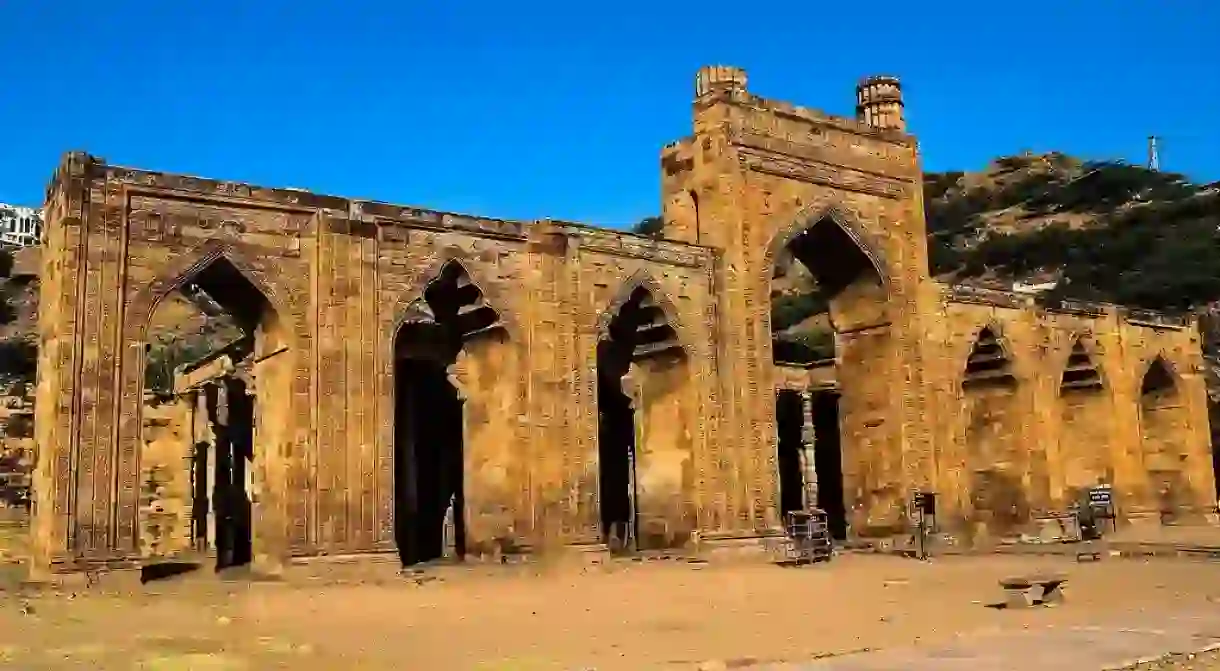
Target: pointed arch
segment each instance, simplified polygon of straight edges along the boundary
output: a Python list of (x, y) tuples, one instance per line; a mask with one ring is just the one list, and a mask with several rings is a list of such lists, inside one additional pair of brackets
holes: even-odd
[(981, 326), (971, 341), (971, 347), (962, 368), (962, 388), (989, 386), (1011, 386), (1017, 382), (1012, 354), (998, 324), (991, 322)]
[(1060, 394), (1064, 394), (1102, 390), (1105, 386), (1102, 371), (1085, 341), (1087, 337), (1083, 334), (1073, 336), (1072, 345), (1060, 376), (1059, 385)]
[(414, 286), (398, 298), (392, 312), (394, 316), (389, 334), (392, 341), (403, 325), (410, 322), (423, 323), (435, 322), (437, 316), (435, 308), (428, 300), (429, 289), (436, 287), (438, 282), (456, 280), (470, 296), (469, 306), (474, 306), (473, 310), (489, 310), (495, 313), (495, 321), (481, 328), (480, 332), (499, 329), (504, 331), (511, 337), (518, 333), (518, 328), (511, 314), (502, 308), (507, 305), (496, 284), (486, 281), (477, 269), (457, 255), (451, 255), (440, 258), (418, 275)]
[[(766, 250), (763, 264), (764, 282), (769, 282), (779, 256), (806, 235), (825, 226), (831, 226), (839, 235), (843, 235), (867, 262), (885, 290), (889, 294), (890, 280), (887, 261), (882, 250), (865, 230), (858, 220), (837, 203), (823, 203), (806, 207), (799, 212), (786, 227), (773, 237)], [(817, 275), (819, 269), (810, 267), (810, 271)]]
[[(631, 330), (634, 336), (633, 340), (638, 341), (633, 354), (634, 358), (648, 357), (665, 352), (689, 353), (689, 346), (685, 341), (677, 309), (657, 281), (646, 270), (639, 270), (626, 280), (599, 317), (597, 328), (599, 342), (613, 340), (615, 327), (621, 324)], [(632, 323), (627, 324), (624, 319)]]
[[(258, 272), (233, 243), (216, 240), (210, 240), (188, 253), (176, 258), (157, 279), (139, 290), (130, 302), (130, 312), (127, 317), (135, 328), (139, 340), (145, 339), (156, 309), (169, 294), (187, 284), (221, 260), (229, 265), (260, 294), (273, 312), (282, 318), (292, 320), (294, 328), (298, 319), (296, 313), (288, 309), (284, 296), (262, 278)], [(290, 331), (295, 339), (296, 328)]]
[(1163, 397), (1174, 395), (1178, 388), (1178, 376), (1171, 362), (1161, 353), (1152, 358), (1144, 368), (1140, 380), (1140, 398), (1154, 396)]

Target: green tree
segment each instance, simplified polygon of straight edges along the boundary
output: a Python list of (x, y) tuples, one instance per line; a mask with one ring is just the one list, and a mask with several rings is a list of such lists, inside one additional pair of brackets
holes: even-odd
[(633, 226), (631, 230), (633, 233), (659, 238), (663, 235), (664, 220), (658, 216), (650, 216), (643, 219)]

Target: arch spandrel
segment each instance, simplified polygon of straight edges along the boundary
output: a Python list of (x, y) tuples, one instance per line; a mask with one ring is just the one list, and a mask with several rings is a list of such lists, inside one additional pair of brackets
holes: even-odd
[(610, 301), (600, 313), (597, 321), (596, 330), (598, 341), (606, 340), (609, 336), (610, 325), (637, 290), (644, 289), (664, 314), (666, 321), (676, 334), (679, 345), (683, 353), (690, 355), (691, 349), (689, 335), (683, 325), (678, 309), (659, 282), (645, 269), (639, 269), (622, 282)]
[(403, 325), (420, 312), (416, 304), (424, 300), (424, 294), (427, 289), (442, 273), (449, 264), (456, 264), (481, 293), (498, 316), (511, 339), (518, 337), (521, 332), (514, 314), (506, 308), (514, 305), (504, 294), (497, 283), (488, 281), (475, 264), (459, 255), (454, 254), (441, 257), (435, 260), (416, 276), (409, 290), (398, 296), (391, 314), (393, 318), (388, 335), (390, 344)]

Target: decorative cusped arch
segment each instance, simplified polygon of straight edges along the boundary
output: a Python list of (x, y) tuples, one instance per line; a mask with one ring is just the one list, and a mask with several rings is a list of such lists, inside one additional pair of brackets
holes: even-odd
[(800, 210), (785, 227), (776, 234), (766, 248), (764, 256), (762, 286), (769, 286), (776, 261), (781, 253), (799, 236), (824, 222), (837, 226), (847, 236), (869, 261), (881, 282), (888, 296), (891, 282), (888, 262), (881, 248), (867, 232), (857, 218), (836, 202), (813, 204)]
[(688, 355), (692, 352), (689, 335), (682, 324), (678, 310), (662, 287), (646, 269), (639, 269), (624, 281), (599, 316), (597, 324), (598, 341), (608, 340), (610, 325), (639, 289), (644, 289), (663, 313), (669, 326), (676, 334), (679, 347), (683, 353)]
[(392, 313), (393, 317), (388, 335), (391, 348), (395, 336), (404, 324), (417, 317), (415, 304), (423, 299), (425, 291), (442, 273), (450, 264), (456, 264), (485, 298), (488, 303), (496, 312), (505, 330), (510, 338), (518, 336), (521, 332), (514, 314), (504, 308), (510, 305), (497, 285), (486, 280), (475, 265), (464, 259), (458, 254), (448, 254), (437, 259), (421, 271), (415, 278), (410, 289), (397, 297)]

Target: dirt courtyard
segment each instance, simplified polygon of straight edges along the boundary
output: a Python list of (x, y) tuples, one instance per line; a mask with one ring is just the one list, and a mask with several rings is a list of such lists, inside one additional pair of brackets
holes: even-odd
[[(1052, 557), (946, 557), (927, 562), (881, 556), (845, 556), (823, 565), (792, 569), (760, 564), (706, 564), (615, 561), (595, 566), (438, 568), (425, 574), (431, 579), (346, 577), (341, 569), (330, 570), (322, 580), (296, 576), (283, 583), (241, 583), (194, 577), (139, 586), (86, 588), (75, 593), (4, 594), (0, 599), (0, 664), (6, 669), (293, 669), (297, 671), (344, 669), (622, 670), (695, 668), (711, 659), (726, 662), (730, 668), (942, 640), (961, 632), (1062, 623), (1087, 623), (1111, 614), (1213, 608), (1220, 599), (1220, 573), (1214, 563), (1162, 559), (1145, 561), (1112, 558), (1089, 565)], [(1000, 599), (999, 577), (1047, 569), (1068, 574), (1066, 605), (1006, 612), (984, 606)]]

